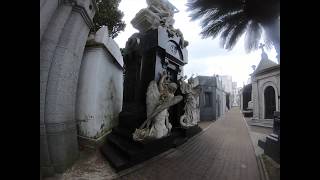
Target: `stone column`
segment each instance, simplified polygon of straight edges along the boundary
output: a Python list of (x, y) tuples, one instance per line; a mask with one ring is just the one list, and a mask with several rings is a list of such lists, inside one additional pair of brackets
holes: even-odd
[(42, 38), (42, 37), (44, 33), (47, 28), (50, 21), (55, 12), (58, 7), (59, 3), (59, 0), (41, 0), (40, 3), (40, 43)]
[(252, 81), (252, 93), (251, 97), (253, 105), (253, 118), (251, 119), (259, 119), (259, 102), (258, 97), (259, 99), (258, 94), (258, 85), (256, 80)]
[(47, 29), (42, 38), (40, 44), (40, 164), (43, 175), (50, 175), (54, 174), (54, 168), (52, 167), (47, 139), (46, 131), (45, 118), (45, 103), (47, 84), (49, 73), (50, 66), (52, 62), (52, 59), (54, 55), (56, 47), (59, 41), (60, 36), (64, 26), (72, 10), (72, 6), (68, 4), (63, 5), (59, 6), (49, 23)]
[(41, 170), (44, 175), (51, 175), (55, 172), (62, 172), (76, 160), (78, 156), (78, 147), (75, 116), (75, 103), (78, 75), (85, 43), (90, 29), (93, 25), (91, 21), (96, 10), (95, 0), (63, 0), (61, 3), (48, 24), (47, 30), (44, 33), (40, 45), (40, 137), (40, 162)]

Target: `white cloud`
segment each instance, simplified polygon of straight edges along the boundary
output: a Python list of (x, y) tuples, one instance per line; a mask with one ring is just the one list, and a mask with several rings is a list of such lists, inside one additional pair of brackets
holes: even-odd
[[(242, 86), (243, 82), (246, 83), (250, 73), (252, 73), (251, 65), (259, 65), (261, 50), (246, 54), (244, 48), (244, 36), (240, 38), (238, 42), (232, 51), (228, 51), (220, 47), (219, 38), (214, 39), (210, 38), (206, 39), (202, 39), (200, 35), (201, 29), (199, 21), (190, 21), (189, 12), (186, 12), (187, 7), (185, 5), (188, 0), (171, 0), (170, 2), (176, 6), (181, 11), (174, 16), (175, 22), (174, 27), (181, 30), (186, 40), (189, 41), (188, 51), (189, 63), (185, 67), (185, 74), (189, 76), (193, 74), (202, 75), (211, 75), (215, 74), (226, 75), (231, 75), (233, 80), (237, 82), (238, 86)], [(137, 30), (133, 28), (130, 22), (138, 11), (143, 8), (147, 7), (146, 0), (122, 0), (118, 8), (125, 13), (123, 19), (127, 25), (124, 32), (121, 32), (115, 40), (121, 48), (125, 47), (125, 43), (132, 34), (138, 32)], [(272, 61), (276, 62), (276, 53), (273, 47), (272, 51), (265, 50)]]

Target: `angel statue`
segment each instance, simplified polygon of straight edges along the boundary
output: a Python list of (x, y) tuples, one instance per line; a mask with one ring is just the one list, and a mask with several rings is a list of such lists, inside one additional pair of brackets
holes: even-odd
[(146, 97), (147, 114), (147, 118), (145, 122), (133, 133), (133, 139), (136, 141), (143, 141), (157, 139), (167, 136), (170, 132), (172, 127), (171, 123), (169, 121), (169, 115), (168, 108), (178, 103), (182, 100), (182, 96), (178, 95), (179, 96), (173, 96), (177, 88), (177, 84), (170, 81), (166, 73), (164, 72), (161, 77), (158, 86), (155, 80), (151, 81), (148, 87)]
[(185, 76), (179, 79), (180, 88), (183, 95), (184, 93), (185, 95), (185, 105), (184, 109), (185, 113), (180, 117), (180, 123), (183, 128), (189, 128), (189, 127), (197, 125), (197, 122), (198, 124), (200, 118), (199, 115), (199, 110), (198, 97), (200, 93), (200, 86), (198, 86), (194, 87), (194, 78), (192, 77), (188, 79), (188, 83), (185, 82), (184, 79), (188, 78)]

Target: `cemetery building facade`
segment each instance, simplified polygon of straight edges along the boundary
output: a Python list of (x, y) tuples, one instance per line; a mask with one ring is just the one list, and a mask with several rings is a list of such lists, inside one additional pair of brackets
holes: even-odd
[[(199, 97), (200, 115), (200, 120), (203, 121), (209, 121), (216, 120), (221, 116), (227, 111), (227, 97), (228, 99), (227, 92), (223, 89), (222, 84), (222, 80), (220, 76), (216, 75), (217, 76), (197, 76), (195, 79), (196, 83), (200, 86), (201, 89)], [(230, 98), (229, 101), (230, 103)]]
[(239, 93), (240, 99), (240, 109), (244, 116), (247, 117), (252, 117), (253, 113), (253, 105), (251, 100), (252, 90), (252, 85), (251, 83), (244, 86), (244, 87), (240, 89)]
[(251, 75), (252, 87), (252, 93), (251, 98), (253, 105), (253, 120), (268, 120), (273, 119), (274, 111), (280, 111), (280, 65), (268, 59), (267, 55), (262, 48), (261, 60), (257, 67)]
[(240, 93), (240, 110), (242, 111), (246, 111), (251, 108), (248, 106), (250, 101), (251, 101), (252, 89), (252, 85), (251, 83), (246, 85), (242, 88), (241, 89), (239, 93)]

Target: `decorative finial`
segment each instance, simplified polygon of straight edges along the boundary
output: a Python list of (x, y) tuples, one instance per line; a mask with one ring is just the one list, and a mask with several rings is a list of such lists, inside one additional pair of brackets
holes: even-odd
[(265, 44), (260, 43), (259, 46), (260, 50), (261, 48), (263, 53), (264, 52), (264, 48)]
[(268, 57), (265, 51), (264, 52), (264, 48), (265, 44), (260, 43), (259, 48), (263, 50), (262, 51), (261, 58), (264, 59), (268, 59)]
[(252, 67), (253, 71), (255, 71), (256, 67), (255, 65), (250, 66)]

